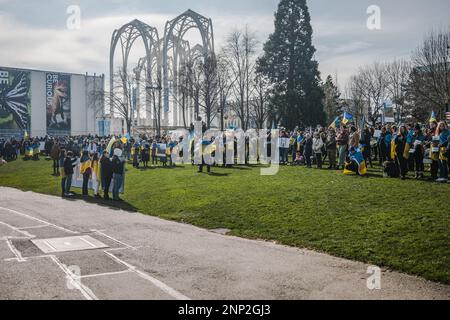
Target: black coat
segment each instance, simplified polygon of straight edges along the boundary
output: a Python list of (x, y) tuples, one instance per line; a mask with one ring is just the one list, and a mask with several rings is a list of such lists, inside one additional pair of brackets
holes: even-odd
[(115, 155), (112, 160), (112, 170), (114, 174), (123, 174), (124, 172), (124, 164), (126, 164), (117, 157)]
[(108, 178), (112, 178), (113, 172), (111, 159), (104, 157), (100, 160), (101, 170), (101, 177), (108, 179)]
[(64, 161), (64, 171), (65, 175), (73, 175), (74, 173), (74, 168), (72, 159), (68, 157), (66, 157)]

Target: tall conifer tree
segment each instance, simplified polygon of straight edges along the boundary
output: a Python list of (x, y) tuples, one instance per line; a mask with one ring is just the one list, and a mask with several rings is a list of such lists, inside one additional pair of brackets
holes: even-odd
[(306, 0), (281, 0), (275, 15), (275, 31), (264, 45), (264, 53), (258, 62), (259, 71), (268, 77), (273, 85), (273, 121), (279, 122), (287, 128), (293, 128), (298, 125), (305, 126), (324, 125), (326, 117), (323, 108), (324, 95), (321, 86), (320, 74), (318, 70), (318, 62), (314, 59), (315, 49), (312, 43), (312, 33), (311, 20)]

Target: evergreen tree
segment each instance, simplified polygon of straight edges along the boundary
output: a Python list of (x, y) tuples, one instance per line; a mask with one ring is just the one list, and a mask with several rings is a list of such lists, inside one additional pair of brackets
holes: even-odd
[(324, 94), (324, 108), (327, 118), (327, 123), (331, 123), (336, 117), (342, 115), (342, 110), (340, 102), (340, 94), (339, 90), (333, 81), (332, 77), (329, 75), (326, 80), (322, 87)]
[(320, 74), (318, 70), (318, 62), (314, 60), (315, 49), (312, 43), (312, 32), (311, 21), (306, 0), (281, 0), (275, 15), (275, 31), (264, 45), (264, 53), (258, 62), (258, 68), (261, 73), (267, 76), (273, 85), (273, 99), (272, 103), (276, 108), (275, 113), (278, 119), (273, 119), (288, 128), (293, 128), (298, 125), (307, 126), (324, 125), (326, 118), (323, 109), (323, 100), (324, 96), (321, 86)]

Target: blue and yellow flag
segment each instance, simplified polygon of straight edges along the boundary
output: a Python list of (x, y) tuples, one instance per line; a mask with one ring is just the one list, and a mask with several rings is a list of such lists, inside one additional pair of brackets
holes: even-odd
[(353, 121), (353, 115), (350, 114), (346, 112), (344, 112), (343, 121), (341, 122), (345, 125), (347, 125), (352, 119)]
[(80, 163), (80, 173), (83, 174), (91, 167), (91, 161), (90, 159), (86, 161)]
[(429, 121), (431, 123), (433, 122), (437, 122), (437, 117), (435, 112), (433, 110)]
[(206, 140), (202, 141), (202, 147), (203, 155), (207, 155), (208, 154), (210, 155), (217, 150), (217, 148), (216, 144), (211, 141), (204, 141)]
[(90, 168), (91, 166), (91, 160), (89, 156), (90, 155), (85, 154), (81, 157), (80, 162), (80, 173), (83, 174), (87, 171), (86, 170)]
[(25, 156), (30, 157), (34, 156), (33, 155), (33, 148), (32, 146), (28, 146), (25, 151)]
[(336, 118), (333, 122), (329, 127), (330, 128), (337, 129), (340, 125), (339, 117), (336, 117)]
[[(350, 152), (349, 157), (353, 163), (354, 161), (358, 167), (358, 171), (359, 175), (363, 176), (367, 174), (367, 168), (365, 160), (361, 151), (359, 148), (357, 148)], [(346, 166), (344, 170), (344, 174), (351, 174), (354, 172), (350, 170)]]
[(403, 156), (405, 159), (409, 159), (410, 153), (409, 153), (413, 144), (414, 140), (414, 130), (410, 130), (406, 139), (406, 142)]
[(391, 142), (391, 159), (394, 160), (397, 156), (397, 150), (396, 137), (397, 137), (396, 135), (392, 135)]

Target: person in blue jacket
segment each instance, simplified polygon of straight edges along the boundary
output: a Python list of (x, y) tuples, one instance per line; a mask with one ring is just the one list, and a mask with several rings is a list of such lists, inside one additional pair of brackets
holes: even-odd
[(447, 150), (450, 133), (447, 126), (445, 122), (441, 121), (437, 127), (436, 136), (439, 136), (439, 146), (440, 150), (439, 155), (439, 169), (440, 177), (435, 181), (444, 183), (448, 182), (449, 172), (448, 163)]

